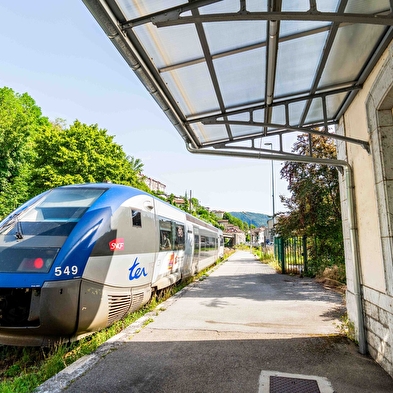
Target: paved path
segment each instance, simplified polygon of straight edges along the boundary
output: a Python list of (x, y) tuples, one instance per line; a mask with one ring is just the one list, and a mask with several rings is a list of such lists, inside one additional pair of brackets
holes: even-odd
[(300, 389), (299, 384), (319, 385), (319, 390), (306, 390), (312, 393), (366, 393), (393, 392), (393, 381), (373, 360), (358, 353), (354, 344), (338, 334), (339, 318), (344, 310), (341, 295), (325, 289), (310, 279), (277, 274), (269, 266), (259, 263), (249, 252), (238, 252), (212, 272), (209, 277), (190, 286), (160, 306), (160, 310), (145, 318), (149, 324), (144, 327), (132, 326), (93, 355), (85, 358), (56, 376), (40, 387), (38, 392), (97, 393), (176, 393), (180, 392), (205, 393), (229, 392), (256, 393), (280, 393), (285, 390), (273, 390), (273, 383), (293, 383)]

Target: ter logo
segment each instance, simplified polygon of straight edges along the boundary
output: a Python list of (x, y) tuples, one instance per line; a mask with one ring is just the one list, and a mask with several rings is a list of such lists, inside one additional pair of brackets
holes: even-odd
[(141, 277), (146, 277), (147, 275), (147, 274), (144, 267), (139, 267), (140, 265), (138, 261), (138, 257), (136, 257), (133, 264), (129, 269), (129, 280), (139, 279)]

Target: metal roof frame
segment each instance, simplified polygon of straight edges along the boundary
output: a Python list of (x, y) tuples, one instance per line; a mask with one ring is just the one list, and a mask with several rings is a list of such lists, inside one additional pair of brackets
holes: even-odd
[[(188, 151), (202, 153), (241, 156), (246, 152), (252, 157), (273, 159), (283, 161), (296, 159), (283, 142), (283, 137), (289, 134), (295, 135), (300, 133), (317, 134), (359, 145), (369, 151), (369, 142), (336, 134), (333, 126), (337, 123), (354, 98), (385, 49), (393, 38), (392, 0), (378, 0), (380, 5), (376, 12), (371, 6), (367, 13), (367, 6), (359, 12), (349, 12), (356, 2), (349, 0), (336, 0), (337, 8), (328, 12), (318, 10), (319, 0), (308, 0), (308, 9), (289, 10), (285, 0), (265, 0), (266, 11), (252, 11), (248, 9), (250, 0), (200, 0), (159, 2), (152, 0), (83, 0), (89, 9), (127, 62), (165, 113), (184, 140)], [(364, 26), (382, 26), (383, 30), (376, 39), (356, 78), (331, 83), (321, 82), (338, 36), (343, 27), (357, 24)], [(287, 91), (284, 95), (277, 92), (277, 85), (280, 81), (278, 73), (278, 54), (284, 49), (279, 49), (282, 44), (315, 37), (321, 34), (326, 35), (316, 69), (313, 73), (312, 83), (302, 90)], [(226, 61), (256, 50), (262, 50), (265, 55), (262, 85), (263, 94), (250, 101), (230, 103), (223, 92), (224, 86), (216, 66), (218, 61)], [(169, 29), (184, 25), (194, 27), (200, 47), (194, 55), (180, 61), (168, 61), (159, 65), (147, 49), (138, 29), (148, 26), (147, 35), (154, 29)], [(202, 111), (198, 110), (186, 112), (163, 76), (182, 71), (201, 64), (205, 65), (212, 88), (210, 92), (217, 104)], [(206, 29), (212, 24), (227, 24), (251, 21), (266, 21), (266, 32), (259, 41), (231, 47), (212, 53)], [(280, 26), (287, 22), (313, 22), (310, 26), (283, 33)], [(213, 6), (224, 7), (225, 3), (236, 4), (237, 12), (207, 11)], [(328, 113), (328, 100), (340, 98), (340, 104), (334, 113)], [(299, 104), (302, 108), (295, 122), (290, 118), (292, 107)], [(311, 122), (308, 118), (317, 99), (320, 112)], [(158, 10), (150, 12), (140, 10), (142, 4), (149, 3)], [(271, 149), (262, 148), (266, 139), (275, 141)], [(139, 15), (131, 19), (127, 17), (127, 9), (133, 9)], [(281, 120), (274, 119), (274, 113), (281, 113)], [(210, 129), (221, 129), (218, 137)], [(176, 4), (165, 8), (162, 3)], [(154, 37), (152, 33), (149, 38), (154, 46)], [(156, 43), (158, 50), (166, 51)]]

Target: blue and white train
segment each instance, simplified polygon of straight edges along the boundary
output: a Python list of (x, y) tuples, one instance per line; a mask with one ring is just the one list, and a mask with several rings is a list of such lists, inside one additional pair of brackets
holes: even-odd
[(57, 342), (72, 341), (110, 325), (148, 302), (153, 292), (161, 290), (213, 264), (223, 253), (223, 238), (220, 230), (140, 190), (125, 186), (106, 183), (63, 186), (50, 190), (30, 200), (0, 222), (0, 344), (13, 345), (47, 346)]

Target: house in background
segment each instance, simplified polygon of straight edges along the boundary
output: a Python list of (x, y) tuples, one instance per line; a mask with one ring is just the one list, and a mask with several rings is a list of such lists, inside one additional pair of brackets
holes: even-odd
[(230, 224), (228, 220), (219, 219), (218, 222), (220, 224), (224, 227), (223, 234), (224, 239), (226, 239), (226, 243), (228, 243), (228, 246), (235, 246), (240, 244), (244, 244), (246, 241), (246, 236), (244, 232), (238, 227), (232, 224)]
[(150, 189), (152, 191), (161, 193), (165, 193), (166, 187), (166, 185), (156, 180), (149, 177), (143, 176), (143, 179), (146, 184)]
[(265, 234), (266, 228), (263, 226), (258, 228), (253, 228), (251, 231), (251, 242), (254, 247), (264, 246), (265, 244)]
[(274, 234), (273, 223), (274, 225), (273, 219), (269, 219), (267, 222), (267, 226), (265, 228), (265, 238), (266, 244), (273, 244), (274, 242)]

